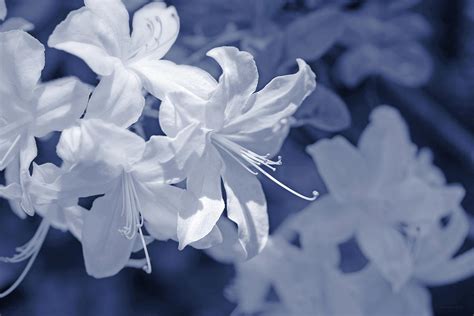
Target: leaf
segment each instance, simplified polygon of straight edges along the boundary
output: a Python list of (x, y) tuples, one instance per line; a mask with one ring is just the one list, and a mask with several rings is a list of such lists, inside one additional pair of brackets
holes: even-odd
[(330, 49), (342, 33), (345, 25), (341, 23), (342, 13), (335, 9), (329, 8), (316, 11), (302, 18), (298, 19), (289, 25), (285, 33), (286, 41), (286, 51), (288, 60), (292, 60), (299, 58), (310, 60), (315, 60), (319, 58)]
[(351, 118), (350, 113), (345, 103), (337, 94), (320, 84), (316, 88), (316, 89), (303, 103), (294, 116), (296, 118), (296, 122), (294, 126), (308, 125), (325, 131), (334, 132), (342, 130), (350, 126), (351, 122)]

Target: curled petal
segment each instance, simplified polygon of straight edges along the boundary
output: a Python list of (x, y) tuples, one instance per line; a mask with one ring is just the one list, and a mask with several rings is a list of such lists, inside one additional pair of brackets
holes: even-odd
[[(225, 108), (225, 117), (230, 119), (241, 114), (247, 100), (256, 89), (258, 82), (258, 71), (253, 56), (247, 52), (241, 51), (234, 47), (218, 47), (209, 51), (207, 55), (217, 61), (222, 69), (222, 72), (217, 89), (211, 101), (212, 106), (218, 101), (217, 107), (221, 107), (221, 109), (217, 108), (212, 112), (224, 113)], [(224, 117), (220, 119), (221, 122), (214, 124), (222, 124)], [(213, 102), (214, 97), (218, 99)]]
[(104, 76), (112, 74), (115, 64), (120, 62), (122, 51), (121, 43), (111, 25), (84, 6), (83, 8), (73, 11), (68, 15), (66, 19), (57, 26), (48, 40), (48, 46), (65, 51), (71, 54), (75, 55), (84, 60), (93, 71), (98, 74)]
[(142, 58), (161, 59), (168, 51), (175, 41), (179, 33), (180, 23), (176, 9), (172, 6), (167, 7), (165, 3), (161, 2), (155, 2), (146, 5), (135, 13), (133, 18), (132, 51), (136, 54), (130, 57)]
[(224, 128), (224, 131), (229, 134), (240, 131), (252, 132), (271, 127), (277, 124), (283, 119), (290, 117), (296, 111), (303, 101), (316, 87), (315, 76), (310, 67), (301, 59), (298, 60), (299, 70), (296, 74), (281, 76), (274, 79), (260, 91), (254, 94), (250, 99), (242, 112), (243, 114), (229, 121)]

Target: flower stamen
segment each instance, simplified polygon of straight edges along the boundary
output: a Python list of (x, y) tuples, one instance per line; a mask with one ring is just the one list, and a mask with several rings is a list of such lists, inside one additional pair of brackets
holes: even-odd
[(26, 276), (31, 268), (37, 257), (45, 239), (50, 227), (49, 221), (43, 219), (37, 230), (30, 241), (29, 241), (24, 245), (15, 249), (18, 253), (11, 257), (0, 257), (0, 262), (11, 263), (18, 263), (28, 259), (29, 257), (29, 261), (20, 275), (12, 285), (6, 290), (0, 294), (0, 298), (4, 298), (10, 294), (19, 286)]
[[(278, 185), (289, 192), (302, 199), (309, 201), (314, 201), (319, 195), (318, 191), (313, 191), (311, 197), (303, 195), (279, 181), (261, 167), (265, 167), (273, 171), (277, 169), (273, 166), (278, 166), (282, 165), (282, 159), (280, 155), (276, 161), (269, 159), (270, 155), (269, 154), (263, 155), (259, 155), (254, 152), (243, 147), (231, 141), (220, 135), (214, 134), (212, 136), (215, 145), (216, 145), (223, 150), (248, 171), (254, 175), (258, 175), (259, 172)], [(252, 170), (250, 166), (255, 169), (258, 171)], [(251, 166), (246, 165), (245, 163), (249, 164)]]

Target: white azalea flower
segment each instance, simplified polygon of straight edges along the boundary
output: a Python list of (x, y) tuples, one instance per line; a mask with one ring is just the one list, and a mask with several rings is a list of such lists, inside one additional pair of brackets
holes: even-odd
[(63, 22), (58, 25), (48, 41), (49, 46), (74, 54), (85, 61), (93, 71), (102, 77), (90, 100), (85, 118), (99, 118), (126, 127), (137, 121), (141, 114), (144, 106), (143, 87), (155, 96), (162, 99), (167, 91), (184, 90), (202, 97), (206, 96), (206, 86), (198, 84), (206, 83), (207, 74), (197, 68), (186, 66), (179, 66), (170, 61), (160, 60), (167, 52), (176, 40), (179, 30), (179, 19), (174, 7), (158, 2), (151, 3), (136, 12), (133, 19), (133, 31), (130, 35), (128, 11), (120, 0), (85, 0), (85, 7), (71, 12)]
[(341, 137), (321, 141), (308, 147), (308, 151), (313, 157), (329, 193), (306, 209), (306, 218), (301, 220), (302, 230), (309, 229), (318, 232), (317, 238), (323, 238), (341, 242), (355, 235), (363, 253), (376, 266), (395, 289), (399, 289), (410, 279), (414, 269), (414, 259), (411, 247), (413, 242), (429, 233), (442, 217), (447, 216), (458, 207), (464, 195), (464, 189), (458, 185), (436, 184), (416, 174), (413, 167), (417, 160), (415, 145), (410, 142), (408, 130), (397, 111), (389, 107), (383, 106), (375, 109), (371, 116), (371, 122), (360, 138), (358, 149)]
[(172, 145), (179, 166), (187, 177), (187, 189), (199, 199), (197, 207), (190, 207), (179, 214), (178, 227), (178, 237), (181, 248), (206, 236), (215, 226), (224, 209), (221, 187), (222, 178), (227, 197), (227, 216), (238, 225), (240, 242), (245, 251), (244, 257), (252, 257), (262, 250), (268, 235), (268, 219), (264, 194), (260, 184), (255, 175), (261, 173), (293, 194), (308, 200), (314, 200), (318, 193), (314, 192), (312, 197), (306, 197), (289, 188), (271, 176), (265, 169), (275, 170), (276, 166), (281, 165), (280, 157), (275, 161), (269, 158), (277, 153), (288, 133), (289, 125), (287, 118), (293, 114), (301, 103), (315, 89), (315, 77), (309, 66), (302, 60), (298, 60), (299, 70), (296, 74), (276, 78), (260, 91), (255, 93), (258, 77), (257, 69), (253, 58), (250, 54), (231, 47), (221, 47), (209, 51), (208, 55), (216, 60), (223, 69), (223, 73), (218, 83), (212, 82), (214, 91), (209, 99), (202, 99), (183, 92), (170, 93), (162, 104), (160, 110), (160, 123), (163, 130), (168, 136), (174, 138)]
[[(168, 184), (176, 181), (172, 166), (165, 163), (173, 156), (165, 149), (166, 138), (162, 136), (154, 136), (147, 142), (135, 134), (110, 123), (106, 123), (101, 120), (93, 119), (82, 121), (80, 125), (64, 131), (57, 148), (58, 154), (65, 163), (63, 174), (48, 187), (40, 186), (31, 187), (35, 194), (45, 199), (56, 199), (76, 203), (79, 197), (103, 195), (94, 201), (92, 209), (85, 215), (81, 238), (87, 272), (97, 278), (111, 276), (119, 272), (129, 261), (130, 256), (139, 243), (145, 252), (146, 262), (145, 271), (151, 272), (151, 268), (143, 228), (144, 224), (149, 232), (154, 238), (161, 240), (176, 239), (177, 213), (184, 201), (191, 197), (183, 190)], [(216, 229), (207, 239), (192, 246), (198, 247), (208, 247), (222, 239)]]
[(25, 189), (28, 184), (30, 176), (28, 169), (31, 163), (37, 154), (35, 137), (42, 137), (53, 131), (60, 131), (74, 123), (84, 112), (90, 92), (89, 86), (72, 77), (68, 77), (45, 83), (39, 83), (41, 72), (44, 67), (44, 46), (30, 35), (22, 31), (8, 31), (0, 34), (0, 97), (2, 104), (2, 110), (0, 114), (0, 171), (13, 164), (19, 164), (11, 170), (18, 170), (17, 174), (9, 177), (19, 182), (24, 192), (21, 205), (25, 212), (32, 215), (34, 211)]
[[(227, 290), (227, 297), (238, 305), (232, 315), (274, 315), (362, 315), (362, 308), (356, 299), (354, 286), (346, 281), (346, 276), (337, 269), (339, 262), (339, 255), (338, 250), (334, 245), (319, 243), (314, 240), (303, 243), (301, 249), (292, 245), (278, 234), (270, 238), (264, 250), (257, 256), (246, 262), (236, 263), (236, 277), (233, 283)], [(268, 298), (272, 288), (277, 296), (271, 302)]]

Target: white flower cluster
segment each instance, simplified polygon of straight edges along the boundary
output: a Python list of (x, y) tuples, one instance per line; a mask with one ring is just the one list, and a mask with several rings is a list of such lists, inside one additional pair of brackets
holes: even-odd
[[(179, 32), (179, 19), (175, 9), (160, 2), (149, 3), (134, 14), (130, 33), (128, 12), (121, 0), (85, 0), (85, 6), (72, 12), (56, 28), (48, 41), (49, 46), (79, 56), (102, 79), (94, 89), (73, 77), (42, 83), (40, 77), (45, 64), (44, 46), (25, 31), (15, 30), (0, 33), (0, 97), (2, 101), (0, 121), (0, 170), (5, 170), (7, 185), (0, 188), (0, 196), (8, 198), (14, 211), (21, 216), (39, 214), (44, 220), (29, 243), (17, 249), (17, 254), (10, 258), (1, 258), (5, 262), (19, 262), (30, 259), (27, 267), (16, 283), (1, 296), (7, 295), (19, 284), (36, 258), (50, 226), (69, 231), (82, 242), (86, 272), (97, 278), (112, 276), (126, 266), (142, 268), (150, 274), (151, 266), (147, 246), (153, 240), (177, 240), (181, 249), (188, 245), (197, 248), (208, 248), (223, 242), (223, 235), (217, 224), (226, 207), (226, 216), (239, 227), (235, 235), (244, 260), (256, 256), (265, 247), (269, 229), (266, 199), (256, 175), (261, 174), (302, 199), (315, 200), (317, 192), (307, 197), (284, 185), (269, 173), (281, 164), (281, 159), (272, 160), (289, 132), (289, 118), (315, 87), (315, 75), (303, 60), (298, 60), (299, 70), (294, 74), (275, 78), (257, 93), (258, 72), (252, 55), (232, 47), (217, 47), (206, 53), (221, 66), (222, 74), (218, 81), (202, 69), (161, 59), (175, 42)], [(144, 91), (161, 100), (159, 123), (166, 135), (154, 136), (147, 141), (127, 129), (141, 117), (145, 104)], [(39, 165), (32, 163), (37, 155), (36, 139), (54, 131), (62, 131), (56, 154), (63, 160), (60, 168), (50, 163)], [(97, 196), (90, 211), (78, 205), (79, 198)], [(144, 260), (130, 259), (132, 253), (144, 250)], [(226, 203), (221, 190), (221, 180), (225, 187)], [(185, 189), (175, 185), (185, 181)]]
[[(41, 82), (41, 73), (45, 65), (44, 45), (26, 32), (33, 26), (24, 20), (7, 20), (0, 28), (0, 171), (4, 171), (6, 184), (0, 187), (0, 197), (8, 199), (12, 209), (21, 218), (37, 215), (43, 219), (33, 238), (11, 257), (1, 257), (0, 261), (12, 263), (28, 261), (19, 278), (0, 297), (8, 295), (20, 284), (37, 257), (50, 227), (70, 232), (81, 242), (87, 274), (97, 278), (111, 277), (127, 266), (152, 272), (148, 246), (155, 240), (175, 240), (180, 250), (187, 246), (204, 249), (217, 260), (236, 264), (237, 276), (226, 294), (238, 305), (234, 314), (290, 315), (431, 315), (430, 297), (426, 287), (458, 281), (474, 273), (474, 252), (456, 255), (468, 233), (469, 224), (461, 204), (465, 191), (460, 185), (448, 185), (441, 171), (433, 166), (430, 151), (417, 148), (410, 140), (408, 129), (398, 112), (387, 106), (376, 107), (356, 147), (340, 136), (320, 141), (308, 147), (328, 192), (314, 203), (319, 194), (315, 191), (305, 195), (286, 185), (271, 174), (283, 163), (278, 153), (292, 127), (306, 121), (292, 117), (303, 102), (316, 88), (315, 74), (303, 59), (296, 59), (297, 73), (276, 77), (257, 92), (259, 76), (254, 58), (250, 53), (228, 46), (213, 48), (205, 54), (220, 66), (222, 73), (218, 80), (200, 68), (162, 59), (178, 38), (180, 23), (176, 9), (161, 2), (152, 2), (136, 11), (130, 24), (128, 11), (121, 0), (84, 0), (84, 7), (71, 12), (49, 37), (48, 46), (81, 58), (101, 79), (94, 88), (73, 77)], [(349, 49), (338, 65), (338, 74), (345, 78), (345, 85), (354, 86), (373, 73), (408, 86), (417, 86), (426, 81), (431, 71), (431, 61), (415, 39), (424, 34), (424, 24), (415, 16), (400, 15), (421, 31), (415, 38), (407, 37), (403, 29), (396, 28), (400, 13), (411, 7), (408, 3), (400, 8), (392, 8), (389, 22), (357, 15), (347, 17), (356, 35), (345, 32), (340, 42)], [(270, 237), (267, 201), (257, 175), (261, 175), (297, 197), (312, 202), (307, 208), (290, 218)], [(147, 97), (161, 100), (157, 124), (165, 134), (147, 138), (130, 130), (145, 114)], [(60, 166), (50, 163), (36, 164), (37, 140), (53, 132), (61, 132), (56, 152), (62, 162)], [(357, 271), (343, 271), (345, 256), (339, 249), (350, 242), (367, 264)], [(425, 72), (413, 76), (407, 67), (398, 69), (399, 59), (395, 53), (417, 55)], [(334, 98), (330, 89), (322, 88), (315, 100)], [(95, 197), (90, 211), (79, 205), (79, 199)], [(388, 47), (379, 37), (390, 33), (395, 43)], [(5, 0), (0, 0), (0, 20), (6, 17)], [(375, 15), (381, 6), (370, 6), (365, 13)], [(335, 13), (332, 9), (321, 14), (328, 21)], [(364, 62), (372, 55), (377, 56), (374, 66)], [(294, 24), (289, 31), (299, 32), (302, 26)], [(131, 259), (136, 253), (143, 253), (143, 259)], [(362, 33), (371, 35), (357, 40)]]

